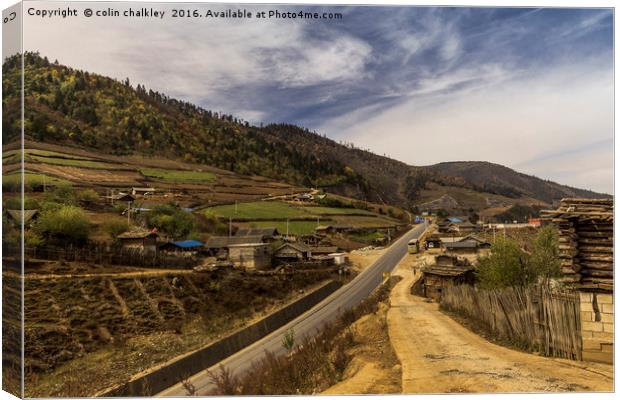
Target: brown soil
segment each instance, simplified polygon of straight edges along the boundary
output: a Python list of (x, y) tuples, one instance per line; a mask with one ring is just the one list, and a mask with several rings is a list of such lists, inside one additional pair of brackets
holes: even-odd
[(387, 332), (387, 322), (386, 318), (388, 307), (385, 303), (379, 303), (379, 310), (375, 313), (365, 315), (353, 323), (350, 328), (353, 334), (355, 345), (346, 352), (351, 358), (343, 374), (342, 381), (326, 390), (323, 394), (375, 394), (401, 393), (400, 364), (392, 348)]
[(185, 271), (163, 271), (136, 270), (110, 274), (91, 274), (77, 277), (41, 275), (34, 279), (26, 278), (25, 331), (26, 359), (26, 396), (31, 397), (72, 396), (87, 396), (107, 387), (123, 382), (134, 374), (202, 346), (271, 312), (329, 279), (330, 274), (289, 277), (264, 277), (247, 275), (236, 271), (221, 271), (213, 273), (193, 273)]
[(402, 393), (440, 393), (471, 392), (475, 393), (556, 392), (589, 391), (604, 392), (613, 391), (613, 367), (608, 365), (542, 357), (498, 346), (473, 333), (440, 311), (437, 304), (410, 294), (410, 288), (419, 275), (413, 271), (412, 264), (417, 261), (415, 256), (408, 256), (401, 263), (395, 273), (405, 278), (392, 289), (390, 298), (391, 306), (387, 318), (390, 337), (396, 353), (402, 364)]
[(363, 271), (375, 261), (383, 254), (385, 250), (383, 247), (379, 249), (365, 250), (354, 250), (349, 253), (348, 257), (352, 265), (352, 270), (359, 272)]

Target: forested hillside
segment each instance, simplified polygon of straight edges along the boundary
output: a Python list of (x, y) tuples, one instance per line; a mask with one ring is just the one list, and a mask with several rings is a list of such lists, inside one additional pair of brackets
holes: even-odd
[[(499, 194), (510, 197), (528, 196), (548, 202), (571, 193), (594, 197), (593, 192), (581, 191), (520, 174), (504, 167), (501, 178), (493, 177), (494, 168), (481, 175), (464, 173), (470, 169), (448, 168), (443, 164), (431, 167), (413, 167), (401, 162), (337, 142), (298, 126), (286, 124), (274, 124), (258, 127), (230, 115), (219, 114), (146, 88), (140, 84), (134, 87), (129, 81), (120, 81), (53, 63), (36, 53), (27, 53), (24, 58), (25, 72), (25, 136), (31, 140), (76, 146), (116, 155), (133, 154), (156, 155), (205, 164), (248, 175), (259, 175), (297, 185), (325, 188), (332, 192), (370, 201), (412, 207), (429, 184), (455, 187)], [(3, 79), (3, 144), (16, 140), (20, 132), (19, 120), (20, 58), (12, 57), (5, 60)], [(483, 170), (486, 165), (478, 163)]]

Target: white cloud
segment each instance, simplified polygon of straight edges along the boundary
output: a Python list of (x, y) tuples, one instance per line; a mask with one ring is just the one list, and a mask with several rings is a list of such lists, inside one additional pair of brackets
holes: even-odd
[[(518, 76), (507, 79), (505, 74), (498, 72), (497, 77), (474, 89), (443, 92), (432, 89), (431, 96), (413, 96), (403, 103), (369, 119), (356, 123), (357, 115), (345, 116), (339, 121), (329, 122), (321, 129), (332, 135), (414, 165), (426, 165), (443, 161), (484, 160), (522, 169), (540, 177), (561, 177), (560, 183), (607, 192), (611, 192), (613, 184), (611, 180), (613, 149), (590, 149), (592, 143), (611, 140), (613, 136), (613, 72), (602, 68), (583, 66), (554, 68), (542, 75)], [(542, 160), (554, 156), (553, 169), (539, 161), (527, 163), (531, 160)], [(435, 89), (451, 85), (439, 83)], [(564, 157), (556, 156), (564, 153), (572, 153)], [(576, 171), (563, 175), (560, 171)], [(584, 149), (575, 155), (574, 149)], [(584, 169), (574, 167), (580, 164)]]

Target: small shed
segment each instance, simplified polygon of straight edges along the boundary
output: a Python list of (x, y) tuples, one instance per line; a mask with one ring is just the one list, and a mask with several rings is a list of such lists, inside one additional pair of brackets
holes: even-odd
[(229, 256), (229, 260), (233, 263), (235, 267), (251, 270), (262, 270), (271, 267), (271, 258), (268, 244), (262, 243), (246, 243), (244, 244), (236, 244), (228, 246)]
[(425, 239), (425, 248), (428, 249), (437, 249), (441, 248), (441, 245), (442, 241), (440, 237), (436, 235), (431, 235)]
[(311, 249), (307, 246), (301, 243), (292, 243), (288, 242), (279, 247), (274, 253), (274, 257), (279, 260), (286, 261), (304, 261), (308, 260), (311, 256)]
[(158, 235), (155, 229), (149, 230), (137, 229), (139, 230), (128, 231), (117, 236), (117, 239), (120, 240), (123, 249), (134, 250), (147, 253), (156, 252), (157, 250), (157, 241)]
[(333, 257), (334, 263), (336, 265), (341, 265), (346, 264), (347, 260), (347, 258), (346, 253), (332, 253), (327, 256)]
[(449, 285), (460, 284), (473, 284), (474, 280), (474, 267), (465, 260), (458, 259), (457, 257), (452, 257), (443, 255), (436, 257), (436, 264), (422, 268), (424, 276), (424, 296), (440, 302), (442, 290)]

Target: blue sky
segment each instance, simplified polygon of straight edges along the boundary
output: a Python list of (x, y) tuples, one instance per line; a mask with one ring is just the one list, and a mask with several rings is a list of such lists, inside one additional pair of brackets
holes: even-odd
[[(323, 7), (289, 6), (286, 10), (342, 12), (343, 20), (304, 21), (300, 20), (150, 20), (104, 19), (42, 20), (32, 17), (25, 18), (25, 47), (68, 65), (139, 83), (214, 110), (234, 114), (254, 122), (294, 122), (340, 141), (346, 141), (417, 166), (455, 160), (484, 160), (504, 164), (517, 170), (575, 186), (611, 193), (613, 189), (613, 15), (610, 9), (455, 8), (392, 7)], [(285, 10), (283, 6), (252, 6), (198, 5), (201, 11), (232, 8)], [(127, 8), (132, 4), (100, 3), (102, 7)], [(157, 4), (156, 8), (169, 11), (175, 6)], [(85, 4), (73, 3), (76, 8), (83, 9)]]

